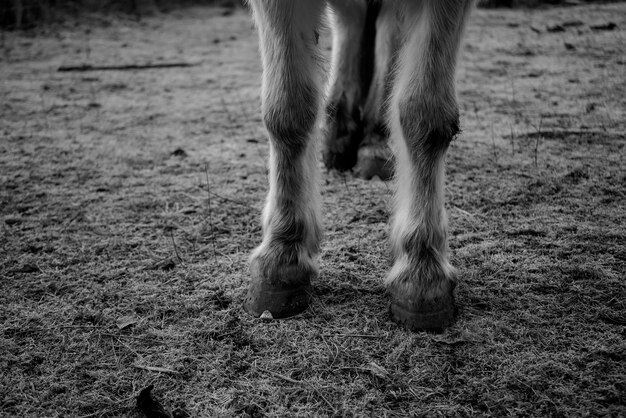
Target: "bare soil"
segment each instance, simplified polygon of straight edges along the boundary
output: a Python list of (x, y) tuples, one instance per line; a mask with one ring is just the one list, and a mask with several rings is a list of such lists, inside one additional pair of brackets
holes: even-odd
[[(0, 416), (33, 417), (143, 416), (136, 408), (137, 393), (153, 382), (155, 395), (174, 416), (360, 416), (626, 416), (626, 127), (626, 4), (618, 3), (543, 10), (477, 10), (471, 19), (458, 73), (463, 132), (449, 151), (447, 192), (453, 260), (460, 276), (458, 322), (442, 335), (406, 332), (391, 322), (381, 280), (389, 266), (387, 239), (390, 185), (379, 181), (366, 182), (345, 174), (323, 172), (325, 236), (314, 304), (308, 312), (289, 320), (264, 322), (247, 316), (241, 307), (247, 284), (247, 256), (260, 239), (259, 217), (266, 189), (267, 144), (259, 112), (260, 65), (255, 31), (245, 10), (230, 14), (214, 8), (194, 8), (138, 21), (116, 16), (92, 15), (29, 32), (3, 32), (0, 47)], [(121, 71), (57, 72), (61, 65), (153, 64), (180, 61), (198, 64), (191, 67)]]

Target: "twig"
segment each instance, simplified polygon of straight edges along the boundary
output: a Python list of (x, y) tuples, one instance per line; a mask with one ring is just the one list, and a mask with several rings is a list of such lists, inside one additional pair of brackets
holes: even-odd
[(205, 165), (205, 171), (207, 184), (208, 198), (208, 205), (209, 219), (211, 238), (212, 239), (213, 253), (214, 260), (216, 260), (216, 249), (215, 236), (212, 219), (211, 200), (211, 195), (209, 178), (208, 169), (208, 165), (209, 164)]
[(478, 229), (472, 220), (476, 219), (476, 216), (471, 213), (464, 210), (460, 208), (455, 206), (451, 206), (452, 209), (456, 210), (461, 214), (465, 216), (468, 222), (475, 232), (478, 232)]
[(57, 328), (64, 329), (84, 329), (102, 329), (106, 326), (102, 325), (98, 325), (92, 324), (90, 325), (61, 325)]
[(332, 409), (334, 414), (338, 413), (337, 412), (337, 408), (334, 407), (333, 404), (331, 404), (329, 400), (325, 398), (319, 390), (317, 390), (317, 388), (308, 382), (305, 383), (319, 396), (330, 408), (331, 409)]
[(269, 370), (263, 370), (266, 372), (276, 377), (291, 383), (296, 384), (303, 384), (308, 386), (328, 405), (336, 415), (337, 409), (325, 398), (319, 390), (310, 383), (306, 381), (299, 381), (280, 374)]
[(296, 384), (303, 384), (306, 382), (296, 380), (283, 375), (269, 370), (263, 370), (266, 372), (276, 377), (291, 383)]
[(542, 133), (541, 135), (542, 129), (541, 131), (543, 120), (543, 116), (540, 116), (539, 126), (537, 130), (538, 134), (535, 141), (534, 158), (534, 164), (536, 168), (538, 165), (538, 150), (539, 142), (543, 137)]
[(473, 218), (477, 217), (475, 215), (456, 206), (452, 206), (450, 207), (458, 211), (462, 214), (466, 215), (468, 217)]
[(127, 344), (123, 342), (118, 338), (115, 336), (112, 337), (115, 338), (118, 343), (134, 354), (138, 357), (142, 356), (135, 350)]
[[(251, 210), (256, 210), (256, 208), (249, 204), (245, 202), (223, 196), (213, 191), (209, 191), (209, 193), (213, 196), (221, 199), (225, 201), (233, 203), (247, 208)], [(184, 195), (185, 196), (192, 200), (197, 201), (195, 195), (192, 195), (188, 193), (183, 193)]]
[(180, 374), (176, 371), (171, 369), (160, 367), (152, 366), (148, 366), (137, 364), (133, 364), (134, 367), (140, 369), (152, 372), (155, 372), (169, 374), (173, 374), (175, 375)]
[[(143, 336), (135, 335), (115, 334), (104, 332), (98, 332), (98, 335), (108, 337), (115, 338), (121, 344), (123, 344), (120, 338), (127, 338), (144, 341), (157, 341), (157, 337)], [(131, 351), (135, 352), (135, 351), (131, 349)]]
[(496, 146), (495, 141), (494, 135), (495, 137), (494, 131), (494, 127), (492, 123), (491, 125), (491, 132), (492, 148), (496, 165), (498, 164), (498, 158)]
[(366, 338), (375, 339), (384, 338), (384, 336), (382, 335), (368, 334), (322, 334), (322, 336), (327, 337), (334, 337), (355, 338)]
[(349, 366), (343, 366), (345, 367), (340, 367), (336, 370), (353, 370), (365, 372), (371, 372), (371, 369), (363, 367)]
[(172, 230), (170, 230), (170, 235), (175, 253), (177, 258), (179, 262), (183, 262), (183, 260), (180, 256), (178, 252), (176, 244), (174, 239)]
[(223, 200), (226, 201), (237, 204), (238, 205), (243, 206), (252, 210), (256, 210), (256, 208), (249, 204), (241, 201), (226, 197), (214, 192), (210, 191), (209, 192), (210, 194)]
[(305, 383), (330, 407), (334, 414), (337, 414), (338, 411), (337, 410), (323, 395), (320, 391), (311, 384), (308, 382)]
[(159, 69), (165, 68), (188, 67), (199, 65), (197, 63), (177, 62), (172, 63), (139, 64), (115, 65), (94, 65), (88, 64), (76, 65), (60, 66), (57, 71), (60, 72), (81, 72), (94, 71), (127, 70)]

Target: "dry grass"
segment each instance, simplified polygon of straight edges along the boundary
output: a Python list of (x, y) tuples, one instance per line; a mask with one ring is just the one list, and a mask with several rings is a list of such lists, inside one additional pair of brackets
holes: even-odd
[[(625, 60), (626, 7), (619, 4), (542, 11), (476, 11), (470, 27), (458, 79), (464, 132), (449, 152), (447, 189), (453, 259), (460, 272), (460, 320), (443, 335), (409, 334), (390, 322), (381, 278), (388, 267), (387, 249), (388, 185), (325, 172), (324, 178), (326, 234), (313, 309), (294, 319), (268, 323), (250, 318), (240, 309), (247, 282), (246, 258), (260, 238), (258, 218), (266, 188), (266, 145), (258, 111), (259, 66), (255, 33), (245, 12), (226, 17), (210, 9), (194, 9), (143, 21), (87, 22), (49, 27), (38, 32), (4, 33), (0, 53), (0, 181), (0, 416), (136, 416), (135, 395), (152, 382), (162, 403), (179, 416), (354, 416), (396, 417), (429, 415), (620, 416), (625, 414), (626, 237)], [(58, 65), (162, 62), (175, 60), (199, 63), (192, 68), (127, 72), (57, 73)], [(619, 27), (612, 31), (592, 31), (588, 25), (612, 21)], [(548, 33), (547, 25), (574, 21), (564, 32)]]

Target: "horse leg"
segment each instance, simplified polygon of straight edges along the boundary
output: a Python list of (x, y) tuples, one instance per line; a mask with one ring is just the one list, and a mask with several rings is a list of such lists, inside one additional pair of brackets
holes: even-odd
[(387, 109), (393, 78), (393, 69), (399, 46), (399, 30), (401, 23), (396, 9), (392, 3), (384, 2), (381, 6), (376, 22), (375, 52), (373, 77), (365, 103), (363, 113), (363, 140), (359, 147), (358, 154), (358, 160), (355, 171), (358, 176), (369, 180), (376, 175), (383, 180), (389, 180), (393, 173), (393, 155), (388, 143), (389, 131), (387, 124)]
[(269, 169), (269, 190), (263, 215), (263, 241), (252, 254), (250, 265), (251, 281), (243, 308), (256, 317), (269, 310), (275, 319), (294, 315), (306, 309), (310, 300), (311, 281), (317, 274), (316, 256), (319, 251), (320, 231), (320, 204), (316, 150), (317, 128), (321, 105), (321, 68), (318, 62), (317, 30), (325, 4), (323, 0), (250, 0), (258, 30), (263, 66), (262, 93), (262, 113), (270, 144)]
[(356, 163), (358, 147), (363, 138), (362, 107), (371, 78), (376, 14), (379, 6), (364, 0), (329, 0), (330, 9), (329, 14), (333, 35), (331, 66), (328, 83), (328, 100), (324, 125), (323, 161), (328, 169), (350, 170)]
[(456, 58), (465, 21), (472, 4), (472, 0), (427, 0), (416, 2), (406, 0), (402, 5), (407, 37), (398, 57), (398, 74), (394, 84), (390, 109), (390, 126), (397, 167), (395, 207), (391, 230), (394, 264), (386, 280), (387, 289), (391, 297), (391, 312), (394, 320), (409, 329), (440, 330), (453, 322), (455, 311), (454, 293), (455, 281), (453, 269), (449, 262), (447, 239), (447, 224), (444, 203), (444, 157), (449, 144), (459, 131), (459, 118), (454, 85)]

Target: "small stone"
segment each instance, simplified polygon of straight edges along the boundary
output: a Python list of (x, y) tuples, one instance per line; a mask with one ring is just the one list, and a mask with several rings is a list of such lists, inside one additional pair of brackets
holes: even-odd
[(266, 310), (261, 314), (260, 319), (264, 321), (271, 321), (274, 319), (272, 313), (268, 310)]

